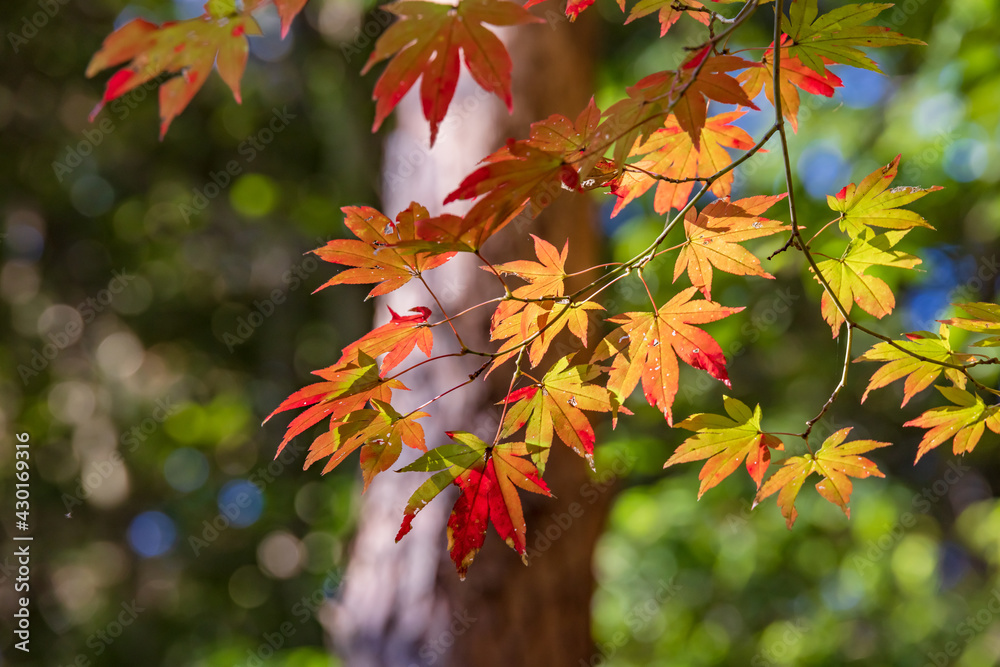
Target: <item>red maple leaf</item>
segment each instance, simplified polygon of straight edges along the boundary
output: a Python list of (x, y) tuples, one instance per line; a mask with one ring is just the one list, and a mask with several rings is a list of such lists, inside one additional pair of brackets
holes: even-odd
[(238, 12), (223, 5), (218, 9), (210, 1), (203, 16), (181, 21), (164, 23), (159, 26), (143, 19), (134, 19), (120, 27), (107, 37), (88, 65), (86, 72), (88, 78), (106, 68), (125, 63), (130, 63), (116, 72), (108, 82), (102, 99), (91, 113), (91, 121), (98, 114), (105, 104), (164, 74), (173, 75), (160, 86), (159, 97), (161, 122), (160, 133), (161, 140), (175, 117), (181, 113), (205, 82), (214, 66), (240, 102), (240, 82), (247, 60), (249, 47), (247, 36), (263, 34), (248, 10)]
[(421, 101), (424, 115), (430, 124), (430, 142), (432, 146), (457, 86), (460, 70), (460, 53), (464, 55), (465, 66), (476, 82), (485, 90), (496, 94), (512, 110), (511, 81), (512, 62), (504, 44), (483, 25), (506, 26), (542, 22), (516, 3), (497, 0), (459, 0), (457, 6), (417, 0), (405, 0), (382, 7), (401, 18), (381, 35), (361, 74), (367, 73), (373, 65), (388, 58), (392, 58), (374, 86), (373, 99), (377, 101), (373, 132), (377, 129), (421, 76)]
[(655, 312), (631, 312), (612, 317), (608, 321), (621, 325), (600, 343), (593, 357), (594, 362), (611, 358), (612, 362), (607, 387), (622, 400), (629, 396), (641, 380), (644, 394), (650, 405), (660, 410), (672, 426), (672, 405), (679, 386), (678, 357), (692, 367), (705, 370), (713, 377), (730, 386), (724, 354), (718, 342), (703, 330), (691, 325), (713, 322), (743, 310), (743, 307), (729, 308), (708, 300), (691, 301), (698, 288), (692, 287), (682, 291)]

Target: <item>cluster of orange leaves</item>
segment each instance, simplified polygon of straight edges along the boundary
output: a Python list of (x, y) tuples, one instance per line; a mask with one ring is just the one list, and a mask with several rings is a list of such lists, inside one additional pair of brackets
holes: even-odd
[[(489, 331), (498, 348), (485, 354), (484, 372), (514, 361), (514, 372), (496, 437), (491, 443), (467, 432), (447, 432), (451, 442), (426, 451), (422, 408), (402, 415), (392, 407), (393, 392), (406, 390), (399, 365), (416, 350), (433, 362), (434, 336), (449, 319), (421, 304), (345, 347), (339, 362), (315, 373), (323, 380), (292, 394), (272, 413), (299, 409), (278, 449), (320, 422), (329, 424), (310, 446), (305, 465), (325, 459), (324, 474), (358, 448), (365, 486), (396, 463), (404, 445), (426, 452), (402, 471), (433, 472), (408, 502), (397, 540), (407, 534), (417, 513), (444, 489), (457, 485), (460, 493), (447, 526), (451, 555), (462, 576), (483, 543), (488, 524), (524, 557), (526, 529), (518, 490), (549, 495), (542, 475), (556, 439), (591, 461), (596, 435), (588, 413), (630, 413), (623, 404), (641, 384), (643, 396), (671, 425), (682, 363), (731, 386), (721, 345), (701, 327), (742, 311), (711, 300), (714, 272), (773, 279), (744, 243), (790, 231), (790, 225), (763, 216), (786, 195), (731, 199), (733, 153), (762, 150), (739, 123), (761, 91), (774, 104), (777, 86), (784, 119), (795, 129), (802, 93), (831, 97), (842, 82), (827, 66), (844, 65), (879, 71), (861, 48), (921, 43), (867, 22), (892, 5), (866, 2), (819, 14), (816, 0), (793, 0), (781, 20), (782, 39), (751, 61), (727, 51), (713, 32), (675, 69), (651, 74), (627, 89), (625, 98), (601, 111), (593, 101), (574, 119), (556, 115), (532, 124), (528, 139), (509, 141), (463, 180), (444, 202), (471, 200), (466, 215), (433, 215), (416, 202), (392, 219), (369, 207), (344, 207), (345, 223), (355, 238), (334, 240), (314, 251), (322, 260), (347, 267), (323, 285), (372, 284), (369, 296), (385, 295), (464, 252), (482, 257), (483, 244), (517, 217), (533, 218), (562, 193), (602, 190), (617, 198), (613, 215), (654, 187), (653, 207), (660, 216), (680, 211), (684, 240), (677, 248), (673, 277), (691, 282), (659, 307), (607, 316), (614, 329), (595, 342), (588, 338), (602, 307), (593, 299), (600, 290), (662, 256), (663, 250), (607, 271), (587, 293), (566, 290), (568, 242), (561, 249), (534, 236), (535, 258), (485, 266), (503, 286)], [(380, 37), (363, 71), (388, 60), (374, 87), (376, 130), (416, 82), (432, 145), (457, 87), (462, 64), (477, 84), (511, 106), (511, 58), (491, 28), (541, 22), (527, 8), (505, 0), (459, 0), (454, 4), (401, 0), (383, 8), (399, 18)], [(136, 18), (110, 35), (89, 66), (88, 74), (123, 64), (108, 83), (101, 105), (158, 76), (168, 76), (160, 89), (161, 135), (196, 93), (214, 65), (237, 99), (250, 36), (261, 33), (252, 14), (273, 3), (286, 31), (306, 0), (210, 0), (201, 18), (158, 25)], [(864, 453), (889, 443), (846, 440), (850, 428), (833, 433), (816, 452), (787, 458), (768, 478), (772, 452), (786, 450), (782, 438), (763, 429), (761, 411), (726, 396), (726, 415), (696, 414), (675, 425), (693, 432), (664, 465), (702, 460), (700, 496), (744, 464), (762, 499), (775, 493), (789, 527), (796, 521), (795, 499), (806, 478), (816, 472), (818, 493), (848, 512), (852, 479), (882, 474)], [(890, 187), (900, 158), (828, 199), (848, 242), (841, 256), (816, 262), (811, 269), (824, 288), (821, 310), (836, 338), (854, 306), (879, 319), (893, 311), (895, 298), (885, 281), (867, 272), (876, 266), (912, 269), (920, 261), (896, 247), (913, 228), (931, 226), (904, 206), (937, 188)], [(956, 454), (971, 450), (987, 427), (1000, 433), (998, 411), (966, 388), (967, 370), (977, 357), (951, 348), (949, 328), (988, 334), (983, 344), (1000, 344), (1000, 306), (968, 304), (968, 318), (943, 321), (940, 333), (913, 332), (903, 341), (883, 340), (856, 361), (885, 362), (872, 378), (868, 391), (905, 378), (904, 403), (944, 374), (953, 385), (938, 389), (953, 405), (933, 409), (906, 424), (926, 428), (917, 457), (953, 437)], [(683, 15), (717, 29), (713, 5), (739, 3), (739, 18), (767, 2), (638, 0), (624, 22), (657, 13), (663, 36)], [(536, 372), (562, 331), (574, 349)], [(718, 198), (698, 210), (689, 203), (698, 183)], [(567, 0), (566, 13), (573, 20), (594, 0)], [(711, 102), (738, 107), (709, 117)], [(503, 276), (523, 283), (510, 290)]]

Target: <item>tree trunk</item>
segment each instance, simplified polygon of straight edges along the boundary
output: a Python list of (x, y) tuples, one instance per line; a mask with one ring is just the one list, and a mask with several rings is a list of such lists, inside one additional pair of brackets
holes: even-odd
[[(591, 658), (590, 600), (593, 589), (592, 554), (607, 513), (610, 493), (593, 493), (585, 462), (561, 444), (555, 444), (545, 475), (556, 499), (522, 494), (528, 530), (529, 567), (490, 530), (466, 580), (460, 582), (447, 555), (444, 530), (455, 494), (436, 499), (416, 517), (412, 532), (398, 544), (393, 543), (407, 499), (423, 479), (415, 474), (383, 474), (366, 492), (341, 597), (328, 621), (335, 646), (350, 667), (407, 667), (436, 664), (484, 667), (574, 666)], [(397, 111), (397, 128), (388, 139), (384, 171), (384, 209), (389, 216), (416, 200), (436, 214), (435, 206), (486, 156), (510, 136), (526, 137), (528, 123), (558, 112), (574, 119), (587, 103), (592, 89), (593, 25), (584, 19), (571, 27), (561, 16), (561, 7), (548, 2), (539, 11), (551, 23), (503, 33), (514, 62), (515, 116), (510, 118), (494, 98), (478, 88), (464, 72), (436, 146), (428, 151), (428, 130), (412, 93)], [(570, 272), (598, 262), (596, 225), (591, 204), (582, 196), (562, 196), (531, 225), (513, 224), (486, 245), (483, 253), (493, 262), (533, 256), (529, 231), (560, 247), (570, 238)], [(492, 441), (500, 415), (496, 402), (505, 395), (509, 374), (500, 371), (434, 403), (431, 418), (422, 420), (430, 447), (442, 444), (444, 430), (466, 430)], [(426, 277), (449, 315), (498, 295), (494, 278), (461, 255)], [(396, 395), (403, 408), (416, 406), (465, 380), (483, 360), (458, 356), (428, 364), (401, 378), (413, 391)], [(419, 305), (434, 306), (422, 284), (411, 284), (379, 301), (376, 322), (388, 320), (387, 304), (399, 312)], [(465, 343), (474, 349), (488, 349), (489, 306), (460, 319)], [(457, 350), (451, 334), (443, 327), (435, 330), (435, 354)]]

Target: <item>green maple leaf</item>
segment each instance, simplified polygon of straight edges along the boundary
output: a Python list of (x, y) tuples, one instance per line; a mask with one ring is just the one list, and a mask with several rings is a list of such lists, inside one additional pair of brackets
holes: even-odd
[(795, 0), (789, 8), (788, 20), (782, 19), (784, 32), (791, 37), (792, 43), (786, 50), (790, 56), (798, 57), (802, 64), (821, 75), (826, 72), (824, 60), (879, 72), (877, 64), (865, 55), (861, 48), (867, 48), (906, 45), (925, 45), (923, 41), (903, 36), (885, 27), (862, 25), (894, 5), (890, 3), (865, 3), (841, 6), (821, 15), (818, 11), (818, 0)]
[[(909, 230), (894, 230), (866, 239), (857, 236), (851, 241), (842, 258), (819, 261), (816, 265), (849, 315), (854, 303), (870, 314), (880, 319), (891, 313), (895, 306), (895, 297), (890, 287), (881, 279), (866, 273), (872, 266), (883, 266), (910, 269), (922, 262), (917, 257), (892, 249)], [(843, 317), (828, 293), (824, 291), (821, 302), (821, 311), (836, 337), (844, 321)]]
[(915, 201), (928, 193), (943, 189), (939, 186), (923, 189), (915, 187), (898, 187), (887, 189), (897, 174), (900, 156), (897, 156), (891, 163), (867, 176), (857, 185), (852, 183), (845, 187), (835, 196), (827, 196), (829, 208), (841, 213), (839, 227), (853, 236), (862, 235), (870, 226), (893, 229), (908, 229), (918, 226), (934, 229), (924, 218), (914, 212), (897, 208)]
[(972, 344), (978, 347), (991, 347), (1000, 346), (1000, 305), (981, 302), (954, 304), (971, 318), (954, 318), (940, 321), (944, 324), (971, 332), (989, 334), (989, 337)]

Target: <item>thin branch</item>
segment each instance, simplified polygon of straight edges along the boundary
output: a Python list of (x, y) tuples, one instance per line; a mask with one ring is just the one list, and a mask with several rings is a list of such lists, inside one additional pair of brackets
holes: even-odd
[(443, 321), (447, 322), (453, 333), (460, 347), (463, 351), (468, 350), (462, 339), (443, 306), (438, 298), (424, 278), (420, 273), (417, 276), (437, 305), (445, 319)]
[(442, 320), (428, 324), (427, 326), (432, 327), (438, 326), (442, 324), (449, 323), (476, 309), (489, 304), (501, 301), (505, 298), (503, 297), (496, 297), (496, 298), (481, 302), (462, 311), (452, 316)]
[(846, 342), (846, 347), (840, 380), (818, 414), (813, 418), (806, 422), (806, 429), (800, 436), (804, 441), (811, 454), (813, 454), (812, 448), (810, 447), (808, 438), (813, 429), (814, 425), (823, 417), (832, 406), (846, 384), (848, 374), (848, 370), (851, 362), (853, 337), (854, 326), (850, 325), (847, 327)]
[(466, 356), (470, 352), (466, 351), (449, 353), (429, 358), (419, 362), (385, 379), (386, 381), (396, 379), (405, 374), (425, 364), (445, 358)]
[(475, 250), (475, 254), (491, 271), (497, 278), (505, 290), (506, 297), (510, 297), (511, 291), (509, 287), (501, 275), (492, 264), (483, 256), (479, 250)]
[(469, 375), (469, 379), (429, 400), (408, 413), (402, 419), (407, 419), (412, 415), (447, 395), (473, 382), (484, 372), (492, 361), (487, 361), (478, 369)]

